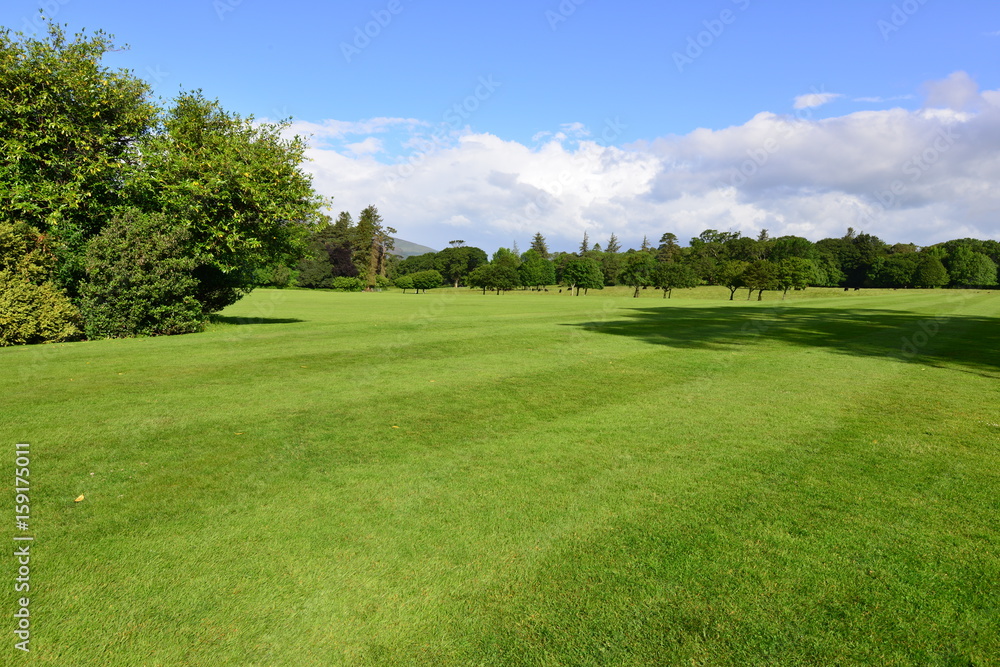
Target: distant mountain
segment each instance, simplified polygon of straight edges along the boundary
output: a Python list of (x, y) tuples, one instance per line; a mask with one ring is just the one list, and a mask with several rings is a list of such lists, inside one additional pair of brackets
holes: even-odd
[(393, 237), (395, 246), (392, 254), (397, 255), (403, 258), (429, 253), (438, 252), (430, 247), (421, 245), (401, 239)]

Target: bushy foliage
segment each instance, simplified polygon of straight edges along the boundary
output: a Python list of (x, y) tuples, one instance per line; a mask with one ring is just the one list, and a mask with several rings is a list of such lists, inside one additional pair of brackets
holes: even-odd
[(939, 258), (933, 254), (925, 253), (921, 253), (921, 257), (914, 275), (914, 286), (918, 287), (931, 288), (941, 287), (948, 284), (950, 278), (948, 272)]
[(443, 284), (443, 278), (439, 272), (435, 270), (428, 270), (409, 275), (409, 277), (412, 281), (413, 286), (418, 292), (439, 287)]
[(197, 296), (198, 282), (191, 273), (197, 264), (189, 249), (190, 237), (185, 227), (174, 224), (163, 214), (144, 214), (135, 210), (129, 210), (117, 217), (98, 235), (89, 242), (85, 257), (86, 278), (81, 288), (81, 307), (84, 317), (86, 334), (90, 338), (114, 338), (141, 335), (170, 335), (194, 332), (203, 329), (205, 312)]
[(664, 292), (664, 298), (671, 298), (673, 289), (689, 289), (700, 285), (700, 280), (694, 270), (682, 263), (675, 261), (660, 262), (653, 274), (654, 284)]
[(0, 346), (64, 341), (76, 338), (80, 335), (78, 311), (63, 292), (52, 282), (51, 277), (55, 259), (46, 245), (46, 237), (27, 225), (0, 222)]
[(54, 282), (75, 297), (77, 283), (82, 274), (82, 255), (85, 242), (98, 232), (107, 219), (109, 209), (119, 205), (126, 174), (139, 159), (138, 144), (148, 132), (157, 110), (150, 100), (149, 86), (127, 70), (112, 70), (102, 65), (105, 53), (119, 49), (105, 32), (68, 36), (59, 24), (47, 22), (48, 34), (37, 37), (0, 30), (0, 189), (0, 220), (26, 223), (46, 235), (50, 249), (58, 259), (53, 275)]
[(414, 289), (413, 281), (411, 275), (404, 275), (396, 278), (394, 283), (397, 288), (402, 289), (404, 293), (409, 289)]
[(966, 246), (959, 246), (950, 254), (948, 269), (952, 285), (960, 287), (984, 287), (997, 285), (998, 271), (997, 265), (989, 256), (973, 250)]
[(555, 284), (555, 268), (552, 262), (544, 257), (532, 247), (521, 256), (521, 263), (518, 269), (519, 273), (520, 283), (525, 286), (540, 288), (544, 286)]
[(363, 279), (356, 277), (338, 276), (332, 280), (332, 287), (337, 290), (351, 292), (359, 292), (365, 289), (365, 282)]
[(633, 297), (638, 298), (640, 289), (652, 284), (654, 280), (653, 276), (657, 266), (656, 259), (652, 252), (646, 251), (628, 252), (624, 257), (618, 279), (622, 283), (634, 288)]

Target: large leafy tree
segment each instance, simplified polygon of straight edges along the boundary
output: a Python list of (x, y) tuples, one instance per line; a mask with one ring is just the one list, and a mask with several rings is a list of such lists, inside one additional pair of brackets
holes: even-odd
[(876, 258), (875, 262), (869, 270), (868, 283), (876, 287), (892, 288), (909, 287), (914, 284), (914, 279), (920, 259), (920, 255), (913, 253), (897, 253), (888, 256)]
[(314, 194), (310, 177), (301, 170), (306, 145), (300, 137), (283, 138), (284, 123), (262, 123), (230, 113), (197, 91), (181, 93), (162, 118), (157, 131), (143, 141), (141, 169), (136, 169), (128, 188), (134, 205), (149, 212), (163, 212), (189, 230), (192, 252), (198, 264), (193, 272), (199, 283), (197, 295), (207, 313), (216, 311), (234, 302), (254, 287), (254, 271), (282, 256), (298, 252), (306, 239), (308, 224), (317, 220), (323, 200)]
[(68, 36), (61, 25), (47, 22), (48, 34), (40, 39), (0, 29), (0, 221), (26, 223), (43, 234), (58, 260), (55, 270), (55, 282), (73, 296), (83, 273), (84, 243), (99, 232), (121, 204), (126, 172), (139, 161), (138, 144), (151, 129), (157, 112), (149, 97), (148, 85), (126, 70), (113, 70), (100, 64), (105, 53), (118, 49), (111, 36), (101, 32)]
[(743, 280), (744, 286), (748, 288), (748, 295), (747, 299), (749, 301), (754, 291), (758, 292), (758, 301), (762, 301), (762, 295), (763, 291), (779, 289), (779, 277), (776, 265), (768, 260), (760, 260), (749, 265), (743, 274)]
[(952, 285), (962, 287), (981, 287), (997, 285), (998, 272), (997, 265), (991, 258), (984, 254), (973, 250), (967, 245), (955, 247), (948, 259), (948, 269), (951, 279)]
[(657, 266), (656, 257), (649, 251), (628, 252), (624, 256), (618, 278), (619, 282), (634, 288), (633, 298), (638, 298), (641, 288), (653, 284), (654, 280), (653, 275)]
[(576, 257), (568, 261), (563, 272), (563, 282), (575, 290), (578, 297), (581, 289), (604, 289), (604, 276), (599, 262), (590, 257)]
[(436, 254), (435, 259), (436, 268), (446, 280), (451, 282), (456, 289), (476, 267), (487, 262), (488, 258), (485, 252), (479, 248), (466, 246), (454, 246), (445, 249)]
[(538, 289), (555, 283), (555, 271), (553, 263), (543, 257), (535, 249), (530, 249), (522, 255), (519, 270), (521, 284)]
[(932, 253), (926, 252), (920, 252), (921, 256), (914, 275), (913, 281), (915, 287), (934, 288), (941, 287), (948, 284), (950, 277), (945, 267), (939, 257)]
[(491, 261), (492, 273), (492, 287), (499, 291), (513, 289), (521, 285), (521, 277), (519, 272), (521, 261), (519, 257), (513, 250), (501, 247), (494, 254)]
[(814, 243), (805, 238), (796, 236), (783, 236), (769, 242), (770, 246), (768, 250), (767, 258), (773, 261), (777, 262), (790, 257), (799, 257), (805, 259), (811, 259), (815, 260), (819, 255)]

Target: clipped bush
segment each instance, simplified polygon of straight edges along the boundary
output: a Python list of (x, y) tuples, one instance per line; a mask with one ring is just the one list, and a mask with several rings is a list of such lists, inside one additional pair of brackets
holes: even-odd
[(65, 295), (52, 283), (35, 284), (11, 272), (0, 271), (0, 346), (54, 342), (61, 342), (78, 338), (80, 334), (79, 324), (79, 312)]
[(363, 290), (365, 286), (365, 282), (361, 279), (356, 277), (339, 276), (333, 279), (332, 284), (334, 289), (343, 291), (358, 292)]
[(196, 297), (198, 282), (192, 273), (197, 265), (188, 243), (188, 232), (183, 226), (174, 225), (164, 214), (145, 214), (136, 210), (129, 210), (111, 221), (102, 232), (89, 241), (85, 256), (86, 278), (81, 288), (81, 306), (86, 334), (90, 338), (110, 338), (183, 334), (202, 330), (205, 318), (202, 304)]
[(67, 297), (50, 279), (55, 260), (45, 246), (45, 238), (34, 229), (22, 224), (0, 223), (0, 346), (68, 341), (80, 337), (79, 312)]
[(392, 281), (386, 277), (381, 275), (377, 275), (375, 279), (375, 284), (377, 288), (381, 290), (386, 289), (392, 286)]

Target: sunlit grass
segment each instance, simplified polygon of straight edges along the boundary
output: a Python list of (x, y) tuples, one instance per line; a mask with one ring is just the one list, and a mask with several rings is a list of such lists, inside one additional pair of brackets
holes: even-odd
[[(4, 439), (32, 443), (34, 558), (32, 565), (33, 663), (59, 665), (336, 665), (989, 664), (1000, 652), (997, 633), (1000, 569), (997, 450), (1000, 443), (1000, 293), (816, 291), (765, 296), (764, 304), (701, 287), (664, 301), (594, 290), (587, 296), (442, 290), (423, 295), (260, 291), (231, 308), (203, 334), (0, 350), (5, 376)], [(914, 355), (903, 345), (924, 331)]]

